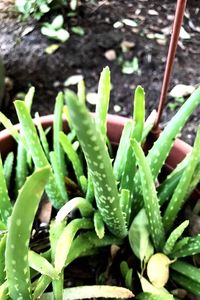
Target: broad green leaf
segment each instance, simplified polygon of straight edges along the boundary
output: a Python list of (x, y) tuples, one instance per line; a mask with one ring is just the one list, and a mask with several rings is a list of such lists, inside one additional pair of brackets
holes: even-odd
[(139, 258), (141, 262), (143, 261), (147, 262), (149, 258), (150, 258), (154, 251), (152, 244), (150, 240), (149, 223), (144, 209), (142, 209), (134, 219), (130, 227), (128, 237), (129, 237), (129, 241), (131, 248), (135, 255)]
[(56, 16), (53, 20), (51, 24), (51, 27), (55, 30), (59, 29), (63, 26), (64, 20), (63, 16), (61, 15), (57, 15), (59, 16)]

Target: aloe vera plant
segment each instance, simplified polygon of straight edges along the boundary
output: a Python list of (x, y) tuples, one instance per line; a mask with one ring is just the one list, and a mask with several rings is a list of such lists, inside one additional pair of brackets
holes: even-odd
[[(174, 290), (177, 286), (195, 295), (199, 295), (200, 271), (198, 267), (191, 263), (194, 255), (200, 254), (200, 235), (190, 236), (187, 230), (191, 222), (182, 218), (182, 213), (189, 196), (200, 180), (199, 171), (200, 153), (199, 155), (200, 132), (199, 128), (192, 152), (163, 182), (159, 182), (159, 173), (178, 133), (192, 112), (200, 102), (200, 88), (189, 98), (177, 114), (169, 123), (146, 156), (142, 148), (155, 120), (152, 114), (145, 122), (145, 93), (141, 86), (137, 87), (134, 94), (134, 108), (133, 119), (128, 120), (124, 127), (116, 154), (113, 156), (110, 150), (106, 124), (110, 92), (110, 71), (108, 67), (102, 71), (98, 91), (99, 100), (96, 110), (96, 117), (92, 116), (86, 108), (84, 82), (79, 83), (77, 95), (70, 90), (58, 94), (55, 104), (53, 130), (53, 143), (49, 145), (45, 129), (43, 128), (38, 113), (35, 122), (31, 117), (31, 105), (34, 89), (30, 90), (25, 101), (15, 101), (16, 111), (21, 125), (20, 134), (6, 117), (0, 112), (0, 119), (18, 144), (16, 160), (12, 151), (6, 159), (0, 162), (0, 196), (5, 201), (0, 201), (0, 299), (74, 299), (100, 297), (131, 298), (135, 295), (137, 299), (179, 299), (179, 295), (173, 296)], [(108, 246), (112, 250), (106, 268), (102, 274), (96, 276), (95, 286), (64, 287), (65, 276), (75, 260), (86, 257), (90, 258), (97, 256), (101, 250), (108, 251)], [(33, 248), (31, 237), (35, 231), (34, 222), (44, 190), (54, 209), (54, 216), (50, 222), (49, 231), (49, 242), (41, 253)], [(124, 287), (105, 287), (108, 275), (116, 265), (121, 274), (120, 282)], [(65, 115), (69, 123), (70, 132), (63, 132), (62, 119)], [(129, 256), (122, 254), (128, 248)], [(12, 179), (12, 174), (16, 174), (16, 179)], [(120, 259), (116, 260), (118, 251)], [(11, 192), (12, 184), (15, 191)], [(46, 291), (51, 287), (52, 291)]]

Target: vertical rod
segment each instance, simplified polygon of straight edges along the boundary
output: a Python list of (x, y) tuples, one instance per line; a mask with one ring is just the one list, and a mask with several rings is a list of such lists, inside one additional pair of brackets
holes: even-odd
[(177, 2), (175, 16), (173, 25), (171, 38), (168, 52), (165, 70), (164, 75), (161, 92), (156, 121), (154, 127), (154, 131), (158, 130), (159, 125), (162, 113), (166, 100), (169, 84), (175, 57), (178, 41), (182, 23), (186, 6), (187, 0), (177, 0)]

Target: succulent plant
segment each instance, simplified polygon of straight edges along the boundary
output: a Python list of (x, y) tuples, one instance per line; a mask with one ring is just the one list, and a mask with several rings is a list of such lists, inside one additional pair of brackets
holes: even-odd
[[(177, 287), (183, 288), (194, 295), (200, 295), (200, 269), (190, 260), (193, 256), (200, 253), (200, 235), (190, 236), (184, 234), (190, 221), (184, 219), (184, 204), (200, 180), (199, 172), (200, 162), (200, 129), (198, 129), (193, 149), (189, 156), (161, 183), (158, 176), (172, 147), (176, 137), (193, 111), (200, 104), (200, 87), (195, 91), (165, 128), (146, 156), (142, 147), (155, 122), (152, 118), (145, 120), (145, 94), (142, 87), (137, 87), (134, 96), (134, 110), (133, 119), (127, 120), (123, 130), (116, 154), (112, 155), (107, 134), (106, 122), (110, 92), (110, 70), (106, 67), (101, 74), (98, 92), (99, 101), (97, 105), (95, 117), (91, 115), (86, 107), (83, 82), (78, 85), (77, 95), (69, 90), (58, 95), (55, 106), (53, 130), (53, 143), (49, 145), (45, 130), (41, 126), (39, 115), (33, 122), (30, 112), (34, 89), (29, 91), (24, 101), (14, 101), (20, 124), (20, 133), (1, 112), (0, 120), (17, 142), (16, 161), (12, 152), (8, 155), (3, 164), (0, 160), (0, 192), (2, 201), (0, 203), (0, 226), (1, 230), (0, 249), (0, 299), (74, 299), (98, 297), (111, 298), (129, 298), (135, 295), (139, 299), (179, 299)], [(85, 256), (92, 257), (101, 249), (116, 244), (121, 250), (127, 244), (131, 254), (132, 262), (129, 266), (129, 256), (117, 263), (122, 276), (120, 284), (124, 283), (124, 287), (100, 285), (64, 288), (65, 269), (76, 259)], [(55, 218), (51, 220), (49, 228), (49, 246), (46, 252), (38, 253), (31, 248), (30, 241), (38, 207), (44, 190), (55, 211)], [(62, 118), (63, 112), (68, 121), (71, 132), (63, 132)], [(52, 292), (45, 291), (52, 282)], [(71, 192), (70, 187), (74, 188), (75, 192)], [(11, 177), (15, 172), (16, 178)]]

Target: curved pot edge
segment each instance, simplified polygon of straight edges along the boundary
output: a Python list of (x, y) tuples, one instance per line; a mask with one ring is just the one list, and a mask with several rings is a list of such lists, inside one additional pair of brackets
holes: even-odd
[[(186, 155), (188, 153), (192, 150), (192, 147), (185, 142), (179, 139), (176, 139), (175, 143), (166, 161), (166, 165), (170, 170), (174, 169), (179, 162), (183, 160), (183, 159)], [(107, 118), (108, 124), (107, 122), (108, 133), (110, 140), (113, 144), (117, 144), (119, 142), (121, 134), (123, 128), (125, 123), (129, 120), (128, 118), (116, 115), (113, 115), (109, 114)], [(10, 151), (13, 147), (15, 142), (14, 142), (13, 138), (10, 138), (10, 134), (8, 130), (6, 129), (5, 129), (0, 132), (0, 152), (1, 152), (3, 156)], [(45, 128), (52, 126), (54, 120), (54, 116), (52, 115), (46, 115), (48, 116), (44, 116), (40, 117), (41, 122)], [(20, 128), (20, 124), (16, 124), (15, 126), (18, 131)], [(67, 127), (67, 123), (65, 119), (64, 122), (64, 126)], [(34, 118), (34, 123), (36, 123), (36, 121)]]

